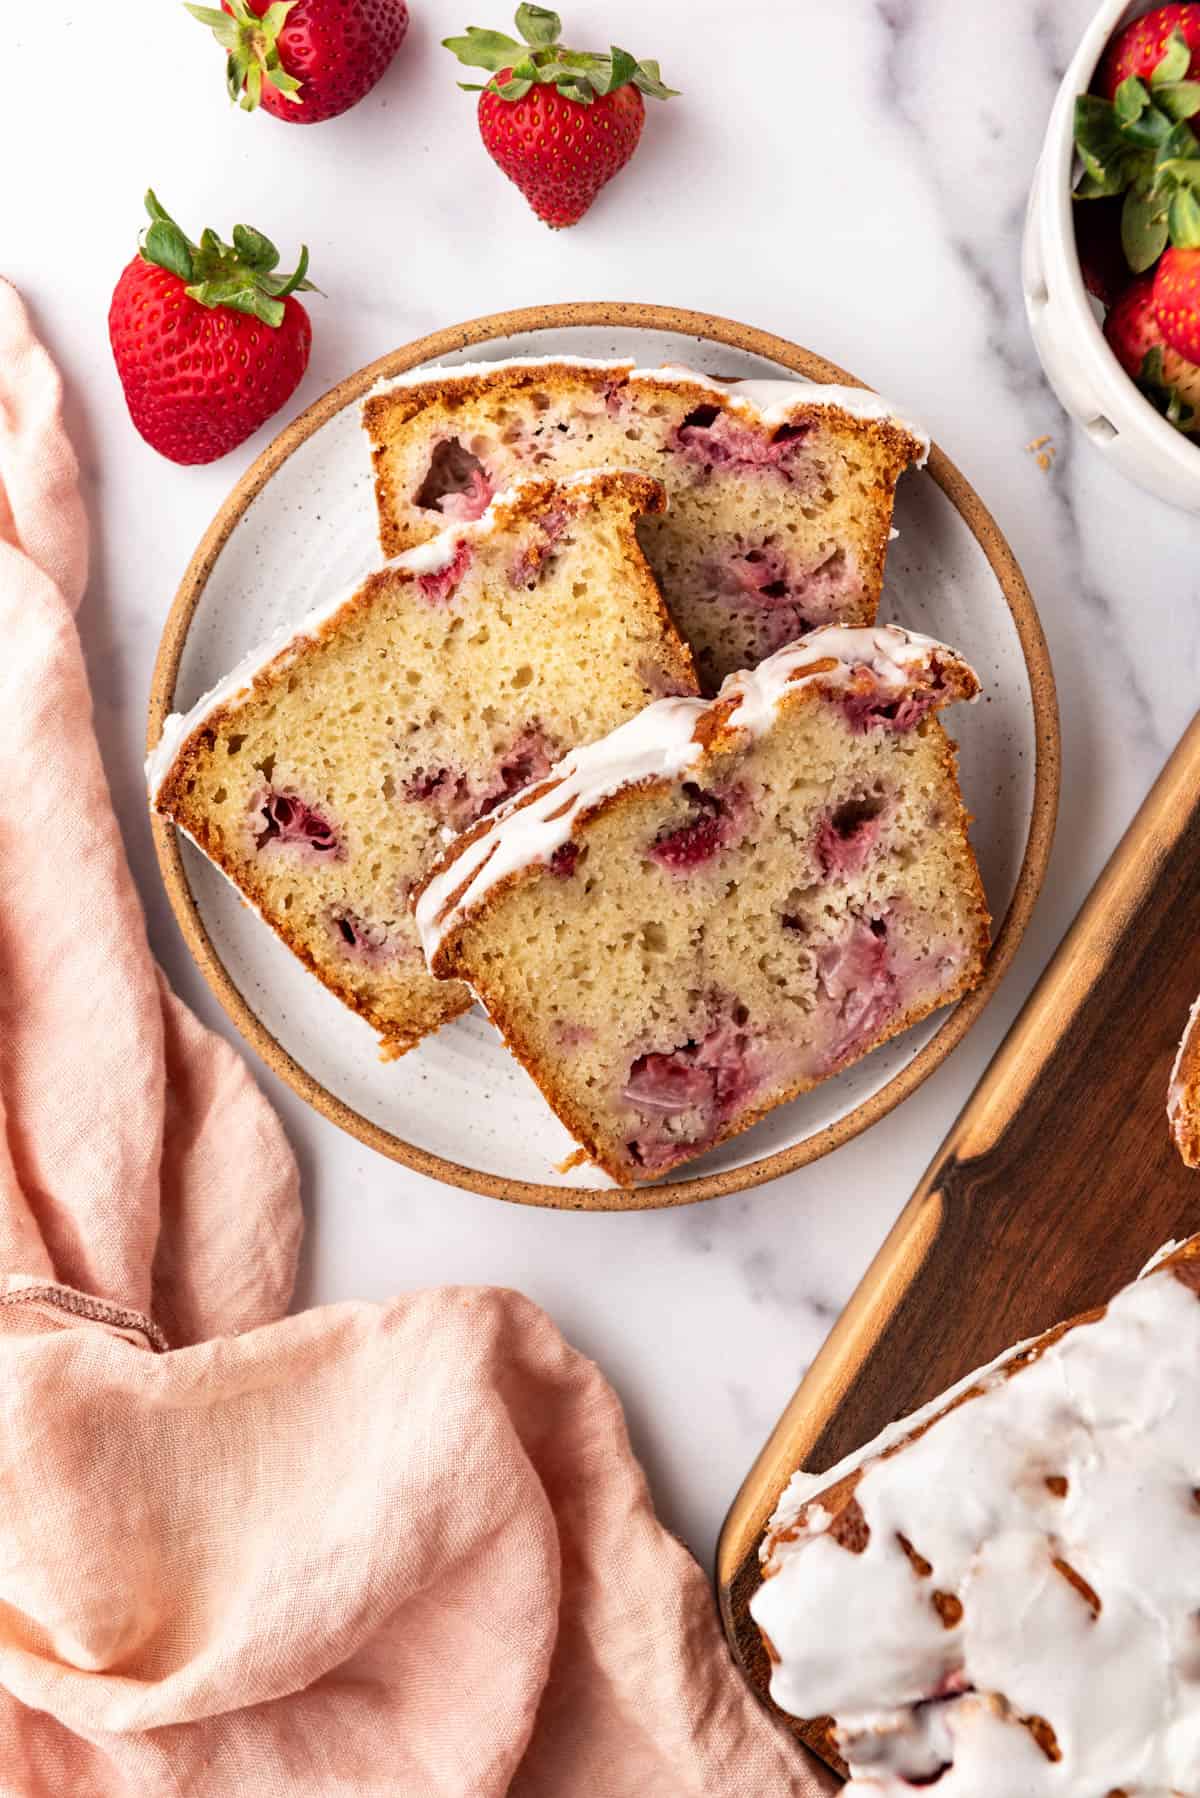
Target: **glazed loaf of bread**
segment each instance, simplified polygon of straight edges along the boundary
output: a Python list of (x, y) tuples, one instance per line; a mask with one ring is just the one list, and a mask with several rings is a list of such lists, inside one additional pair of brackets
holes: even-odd
[(779, 1503), (762, 1546), (763, 1583), (750, 1605), (772, 1663), (771, 1696), (782, 1709), (813, 1724), (824, 1753), (834, 1746), (849, 1768), (854, 1798), (908, 1798), (914, 1788), (936, 1787), (938, 1798), (1194, 1798), (1200, 1784), (1200, 1237), (1164, 1251), (1110, 1303), (1011, 1351), (822, 1477), (796, 1474)]
[(816, 626), (835, 621), (862, 627), (875, 622), (897, 479), (907, 464), (925, 460), (929, 441), (869, 390), (778, 380), (717, 381), (685, 368), (633, 369), (632, 364), (558, 357), (425, 369), (383, 384), (364, 401), (363, 415), (374, 459), (382, 545), (387, 555), (408, 548), (454, 519), (478, 516), (493, 491), (522, 473), (561, 474), (587, 466), (631, 466), (664, 482), (668, 496), (667, 512), (643, 523), (640, 534), (665, 599), (694, 653), (704, 690), (714, 692), (726, 674), (754, 664)]

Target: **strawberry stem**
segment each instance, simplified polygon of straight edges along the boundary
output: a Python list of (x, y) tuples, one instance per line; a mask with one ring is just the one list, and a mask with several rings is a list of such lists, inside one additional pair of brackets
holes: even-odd
[(289, 275), (276, 274), (280, 254), (270, 239), (250, 226), (234, 225), (232, 244), (227, 244), (208, 228), (202, 234), (200, 244), (193, 243), (148, 189), (144, 203), (151, 222), (141, 235), (138, 248), (143, 260), (168, 270), (184, 282), (187, 295), (208, 308), (225, 307), (257, 317), (263, 323), (275, 329), (284, 321), (286, 296), (299, 291), (320, 291), (306, 278), (309, 259), (307, 246), (302, 246), (296, 269)]
[(493, 77), (486, 84), (459, 83), (467, 91), (489, 91), (510, 102), (522, 99), (534, 85), (552, 85), (566, 98), (587, 106), (628, 84), (646, 95), (665, 100), (678, 94), (663, 83), (657, 60), (639, 60), (615, 45), (606, 53), (572, 51), (560, 43), (562, 24), (558, 14), (534, 4), (518, 6), (514, 22), (523, 42), (496, 31), (469, 26), (464, 36), (443, 39), (443, 45), (468, 67), (490, 71)]
[(1190, 434), (1195, 427), (1194, 409), (1184, 400), (1176, 388), (1169, 383), (1164, 372), (1164, 360), (1161, 346), (1154, 346), (1145, 354), (1136, 383), (1140, 390), (1163, 416), (1180, 431)]
[(260, 103), (264, 81), (290, 102), (300, 104), (301, 83), (281, 65), (277, 39), (296, 0), (275, 0), (260, 17), (245, 0), (228, 0), (229, 11), (185, 2), (185, 10), (208, 28), (227, 53), (226, 82), (230, 98), (247, 111), (255, 110)]

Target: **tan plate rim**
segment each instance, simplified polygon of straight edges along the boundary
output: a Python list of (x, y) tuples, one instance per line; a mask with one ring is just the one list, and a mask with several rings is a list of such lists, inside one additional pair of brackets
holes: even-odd
[[(959, 1043), (984, 1008), (1015, 954), (1042, 885), (1054, 832), (1060, 777), (1060, 737), (1054, 676), (1037, 612), (1014, 555), (986, 507), (956, 466), (934, 445), (927, 469), (980, 543), (1014, 619), (1030, 679), (1036, 750), (1034, 795), (1029, 835), (1014, 895), (991, 948), (982, 985), (958, 1003), (928, 1043), (887, 1084), (843, 1117), (799, 1143), (739, 1167), (670, 1184), (629, 1190), (565, 1188), (501, 1178), (428, 1152), (363, 1117), (322, 1085), (291, 1057), (253, 1011), (216, 954), (189, 887), (175, 829), (152, 813), (155, 848), (172, 910), (194, 959), (229, 1018), (272, 1070), (317, 1111), (360, 1141), (432, 1179), (489, 1196), (557, 1209), (636, 1210), (675, 1206), (757, 1186), (816, 1160), (870, 1127), (911, 1094)], [(243, 474), (205, 532), (184, 574), (164, 626), (150, 688), (147, 747), (154, 747), (172, 706), (178, 668), (190, 623), (220, 551), (250, 503), (289, 456), (336, 413), (363, 397), (374, 383), (453, 352), (524, 333), (573, 327), (632, 328), (682, 334), (761, 356), (817, 382), (865, 385), (836, 365), (778, 336), (719, 316), (645, 303), (593, 301), (530, 307), (492, 314), (434, 332), (392, 352), (339, 382), (288, 425)]]

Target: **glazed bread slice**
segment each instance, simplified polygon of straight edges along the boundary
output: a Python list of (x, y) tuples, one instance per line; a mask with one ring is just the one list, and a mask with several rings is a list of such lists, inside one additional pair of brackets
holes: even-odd
[(1185, 1166), (1194, 1168), (1200, 1166), (1200, 998), (1196, 999), (1191, 1009), (1170, 1077), (1167, 1108), (1170, 1132)]
[(465, 986), (434, 982), (426, 970), (407, 900), (446, 839), (543, 774), (568, 748), (602, 735), (663, 691), (695, 692), (692, 663), (667, 614), (635, 537), (636, 521), (663, 504), (662, 488), (640, 474), (615, 471), (528, 482), (496, 498), (480, 520), (458, 526), (369, 576), (352, 595), (331, 604), (245, 663), (185, 717), (170, 718), (147, 768), (153, 805), (197, 842), (312, 973), (379, 1032), (386, 1053), (401, 1053), (472, 1003)]
[(972, 987), (982, 975), (989, 920), (956, 780), (954, 753), (934, 710), (978, 691), (975, 676), (949, 649), (894, 628), (853, 631), (831, 626), (728, 682), (717, 701), (663, 700), (592, 747), (568, 756), (539, 787), (450, 846), (418, 895), (416, 911), (430, 965), (439, 977), (469, 980), (513, 1050), (589, 1157), (623, 1185), (650, 1181), (717, 1144)]
[(1200, 1563), (1200, 1491), (1195, 1464), (1200, 1431), (1200, 1238), (1166, 1247), (1115, 1300), (1008, 1352), (823, 1476), (796, 1475), (783, 1494), (762, 1544), (763, 1583), (750, 1604), (772, 1663), (771, 1696), (783, 1710), (809, 1720), (804, 1732), (827, 1758), (838, 1752), (853, 1777), (845, 1792), (863, 1798), (908, 1798), (914, 1787), (935, 1787), (941, 1798), (1151, 1798), (1200, 1791), (1200, 1685), (1197, 1674), (1195, 1582)]
[(630, 465), (664, 481), (669, 509), (643, 522), (641, 538), (672, 615), (693, 649), (704, 691), (715, 692), (725, 675), (756, 663), (817, 625), (835, 621), (863, 627), (876, 619), (897, 478), (908, 463), (924, 461), (929, 441), (868, 390), (781, 381), (719, 382), (679, 367), (636, 371), (630, 363), (554, 358), (428, 370), (385, 384), (365, 400), (363, 414), (374, 460), (382, 544), (389, 555), (422, 541), (451, 518), (475, 516), (493, 491), (522, 471), (565, 472), (587, 465)]

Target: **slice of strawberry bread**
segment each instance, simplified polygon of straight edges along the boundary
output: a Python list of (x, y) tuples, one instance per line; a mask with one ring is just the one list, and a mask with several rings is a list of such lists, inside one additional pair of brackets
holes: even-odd
[(642, 475), (617, 471), (525, 483), (496, 498), (479, 521), (456, 525), (434, 541), (394, 561), (254, 655), (185, 716), (169, 718), (147, 768), (152, 804), (198, 843), (314, 975), (380, 1032), (386, 1052), (401, 1053), (471, 1003), (466, 987), (438, 983), (427, 973), (407, 900), (446, 839), (545, 773), (568, 748), (602, 735), (662, 692), (696, 692), (691, 658), (671, 624), (634, 534), (637, 519), (663, 505), (662, 488)]
[(977, 694), (976, 675), (947, 647), (895, 628), (825, 628), (725, 684), (717, 700), (664, 699), (601, 741), (568, 756), (537, 787), (451, 844), (416, 896), (416, 916), (433, 973), (471, 982), (512, 1049), (589, 1156), (623, 1185), (651, 1180), (728, 1138), (978, 983), (989, 942), (989, 919), (957, 784), (955, 752), (935, 714), (943, 704)]
[(817, 625), (835, 621), (861, 626), (875, 622), (897, 479), (907, 464), (924, 462), (929, 441), (869, 390), (786, 381), (717, 381), (683, 368), (635, 369), (630, 362), (595, 362), (563, 357), (428, 369), (382, 384), (364, 401), (363, 418), (372, 445), (382, 544), (391, 555), (422, 541), (451, 519), (478, 516), (493, 490), (523, 471), (562, 472), (588, 465), (634, 466), (664, 481), (670, 505), (641, 528), (642, 541), (675, 621), (692, 646), (704, 690), (713, 692), (727, 674), (756, 663)]

